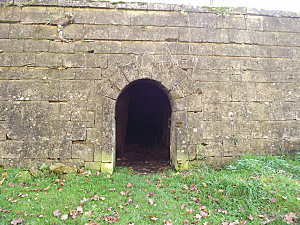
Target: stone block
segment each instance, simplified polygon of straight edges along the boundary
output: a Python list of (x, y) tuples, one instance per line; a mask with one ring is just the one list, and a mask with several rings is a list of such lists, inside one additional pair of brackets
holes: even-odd
[(72, 158), (76, 158), (83, 159), (85, 161), (94, 161), (94, 146), (91, 144), (81, 143), (79, 144), (72, 144)]
[(232, 101), (256, 101), (256, 87), (255, 83), (245, 82), (234, 82), (231, 88), (232, 92)]
[(162, 12), (132, 11), (131, 14), (131, 25), (138, 26), (164, 26), (168, 27), (168, 26), (172, 27), (181, 26), (189, 26), (189, 19), (188, 15), (185, 15), (179, 12), (175, 12), (169, 13)]
[(61, 53), (74, 53), (74, 44), (75, 46), (74, 42), (68, 42), (54, 41), (50, 41), (48, 50), (50, 51), (48, 52)]
[(86, 62), (85, 63), (85, 67), (90, 68), (107, 68), (108, 63), (107, 60), (108, 60), (106, 55), (100, 54), (86, 54), (85, 57)]
[(78, 38), (80, 39), (91, 40), (105, 40), (110, 39), (109, 36), (110, 31), (111, 27), (110, 26), (98, 25), (84, 25), (84, 33), (81, 29), (83, 28), (78, 28), (77, 32), (82, 32), (83, 38), (82, 36), (82, 38)]
[(28, 40), (23, 40), (23, 47), (25, 52), (45, 52), (49, 51), (49, 41), (47, 40), (30, 40), (26, 39)]
[(49, 149), (50, 143), (49, 141), (27, 141), (27, 140), (23, 142), (22, 147), (22, 153), (21, 158), (40, 159), (45, 159), (47, 158)]
[(292, 139), (287, 139), (283, 140), (281, 145), (283, 150), (289, 154), (296, 154), (298, 151), (299, 153), (300, 145), (299, 139), (294, 139), (290, 138)]
[(50, 102), (48, 106), (48, 110), (49, 120), (66, 121), (70, 121), (71, 119), (71, 114), (70, 105), (66, 102)]
[[(87, 128), (87, 141), (95, 144), (100, 144), (102, 139), (101, 140), (102, 131), (97, 128)], [(102, 160), (98, 160), (96, 161), (100, 161)]]
[(118, 95), (119, 97), (120, 92), (119, 88), (114, 85), (111, 81), (107, 79), (102, 79), (104, 80), (98, 81), (96, 83), (96, 93), (102, 95), (100, 96), (108, 97), (113, 99), (117, 99)]
[(246, 104), (245, 105), (245, 120), (251, 120), (256, 121), (254, 120), (261, 121), (266, 121), (271, 119), (270, 104), (269, 102), (251, 102)]
[(79, 8), (75, 8), (74, 10), (73, 8), (73, 13), (75, 16), (75, 23), (86, 24), (94, 24), (109, 25), (113, 24), (114, 25), (129, 25), (130, 23), (130, 13), (129, 13), (125, 11), (119, 11), (103, 9), (80, 8)]
[(6, 129), (2, 128), (0, 128), (0, 141), (5, 141), (6, 139), (6, 131), (7, 133)]
[(300, 123), (299, 121), (295, 121), (291, 120), (290, 121), (286, 121), (281, 123), (274, 124), (278, 126), (277, 129), (281, 129), (284, 130), (283, 137), (283, 138), (288, 139), (295, 139), (300, 138), (300, 132), (299, 134), (300, 127)]
[(36, 54), (36, 58), (35, 65), (39, 67), (44, 67), (53, 68), (63, 66), (63, 61), (65, 56), (61, 54), (51, 53), (38, 53), (40, 54)]
[(30, 141), (35, 140), (47, 140), (49, 133), (49, 128), (47, 123), (47, 119), (46, 102), (38, 102), (30, 101), (28, 102), (17, 102), (13, 104), (10, 108), (10, 114), (8, 115), (7, 135), (8, 139), (19, 140), (26, 140)]
[(229, 43), (229, 37), (228, 30), (226, 29), (220, 29), (202, 28), (181, 28), (178, 33), (179, 37), (179, 41), (190, 42), (194, 42), (198, 43), (201, 42), (207, 43), (205, 42), (212, 43)]
[(36, 25), (16, 24), (12, 24), (10, 25), (9, 34), (9, 38), (21, 39), (23, 38), (42, 39), (50, 40), (57, 39), (58, 35), (57, 34), (57, 28), (56, 26), (42, 25)]
[[(109, 163), (111, 162), (113, 163), (115, 159), (114, 158), (114, 147), (113, 145), (108, 143), (109, 144), (105, 144), (107, 142), (103, 142), (104, 144), (102, 145), (101, 146), (101, 153), (102, 151), (101, 161), (105, 163)], [(99, 155), (95, 155), (99, 160), (100, 156)]]
[(67, 80), (59, 84), (61, 92), (59, 97), (61, 101), (68, 101), (83, 100), (87, 100), (91, 94), (92, 95), (95, 91), (96, 85), (95, 85), (93, 80)]
[(10, 30), (10, 24), (2, 24), (1, 22), (0, 27), (0, 38), (9, 38)]
[(18, 80), (12, 80), (10, 81), (1, 81), (0, 84), (1, 89), (0, 94), (0, 99), (4, 100), (8, 100), (33, 101), (37, 100), (39, 101), (44, 100), (49, 98), (49, 96), (54, 96), (55, 94), (55, 88), (48, 85), (50, 84), (46, 82), (39, 82), (31, 80), (22, 80), (24, 81)]
[(64, 54), (62, 58), (63, 58), (63, 66), (69, 68), (81, 68), (85, 67), (86, 63), (86, 54), (84, 53), (76, 53), (74, 54)]
[(204, 138), (203, 142), (196, 145), (197, 156), (198, 158), (213, 157), (223, 157), (223, 150), (224, 152), (223, 141), (221, 140), (205, 140)]
[(18, 40), (4, 39), (0, 39), (0, 49), (4, 52), (23, 52), (23, 40)]
[(1, 7), (0, 10), (0, 21), (3, 22), (16, 22), (20, 21), (21, 12), (21, 8), (19, 7), (15, 7), (11, 6), (9, 7)]
[(54, 141), (56, 140), (51, 141), (51, 145), (49, 147), (48, 157), (46, 158), (55, 159), (71, 159), (72, 157), (72, 152), (71, 141), (65, 140), (66, 139), (61, 139), (61, 140)]
[(4, 101), (0, 101), (0, 121), (4, 121), (8, 120), (12, 104), (12, 102)]
[(14, 53), (13, 55), (12, 53), (11, 66), (33, 66), (35, 65), (35, 61), (36, 57), (34, 54), (30, 53)]
[(278, 151), (280, 148), (279, 142), (273, 139), (251, 139), (250, 142), (250, 147), (253, 154), (272, 154), (277, 153), (278, 155)]
[(98, 53), (121, 53), (121, 42), (115, 41), (100, 41), (94, 40), (96, 41), (84, 41), (76, 42), (75, 45), (75, 51), (81, 52)]
[(6, 141), (5, 144), (3, 151), (3, 158), (19, 159), (22, 156), (20, 155), (24, 155), (24, 151), (26, 151), (26, 148), (25, 150), (21, 147), (23, 147), (23, 142), (21, 141)]
[(269, 45), (277, 45), (278, 43), (278, 34), (274, 32), (263, 32), (244, 30), (229, 30), (228, 33), (230, 43), (252, 44)]
[[(102, 150), (101, 145), (97, 144), (95, 145), (94, 154), (94, 161), (102, 161)], [(98, 143), (100, 143), (99, 141)]]
[(72, 122), (70, 125), (69, 129), (67, 131), (67, 136), (68, 136), (70, 140), (75, 141), (85, 141), (86, 139), (86, 128), (82, 123), (78, 122)]
[(246, 26), (247, 30), (258, 31), (263, 31), (263, 23), (264, 17), (260, 16), (252, 15), (247, 15), (245, 22), (246, 22)]
[(141, 40), (147, 41), (174, 41), (178, 40), (178, 32), (179, 28), (173, 27), (153, 27), (127, 26), (113, 26), (115, 27), (110, 27), (109, 32), (109, 39), (114, 40), (131, 40), (143, 41)]
[(101, 169), (101, 162), (85, 162), (84, 165), (87, 170), (93, 170), (100, 171)]
[(296, 112), (297, 108), (295, 102), (282, 102), (277, 101), (270, 103), (270, 120), (296, 120)]
[(45, 7), (32, 7), (28, 6), (30, 7), (23, 7), (22, 10), (21, 19), (22, 23), (28, 23), (28, 24), (32, 23), (37, 24), (39, 23), (44, 24), (51, 21), (47, 14), (47, 8)]
[(234, 130), (234, 127), (232, 122), (230, 121), (214, 121), (213, 123), (209, 121), (202, 121), (201, 124), (204, 130), (203, 134), (203, 138), (207, 140), (221, 140), (226, 137), (230, 137), (232, 134)]
[(224, 82), (208, 82), (202, 83), (198, 82), (203, 94), (202, 95), (202, 99), (204, 103), (210, 103), (219, 104), (222, 102), (226, 101), (230, 101), (232, 100), (231, 93), (232, 89), (231, 84)]
[(3, 141), (7, 140), (6, 139), (7, 128), (7, 124), (6, 121), (1, 121), (0, 119), (0, 142)]
[(79, 80), (101, 80), (103, 78), (101, 72), (102, 74), (102, 69), (100, 68), (71, 68), (66, 71), (66, 72), (74, 74), (74, 79)]
[(8, 53), (3, 53), (1, 54), (0, 55), (0, 64), (1, 68), (3, 66), (10, 66), (12, 63), (12, 55)]
[(74, 166), (69, 166), (62, 163), (54, 163), (56, 164), (50, 165), (49, 170), (51, 172), (56, 173), (60, 174), (58, 173), (66, 174), (71, 173), (75, 173), (77, 172), (77, 168)]
[(298, 34), (296, 33), (288, 33), (288, 35), (285, 33), (278, 32), (277, 35), (277, 43), (278, 45), (295, 47), (299, 47), (300, 45), (300, 38)]
[(65, 26), (63, 30), (63, 36), (65, 39), (76, 40), (80, 40), (84, 38), (86, 30), (85, 27), (85, 25), (81, 24), (70, 24), (66, 26)]
[(101, 172), (105, 173), (112, 174), (114, 169), (114, 163), (110, 162), (111, 163), (103, 163), (102, 161), (101, 166)]
[(300, 28), (299, 23), (300, 22), (293, 18), (289, 18), (271, 17), (264, 17), (263, 22), (263, 30), (266, 31), (286, 32), (298, 32)]

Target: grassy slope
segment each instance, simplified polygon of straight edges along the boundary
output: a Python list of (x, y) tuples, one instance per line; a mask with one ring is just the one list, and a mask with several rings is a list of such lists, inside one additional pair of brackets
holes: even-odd
[[(103, 174), (92, 174), (88, 176), (81, 174), (73, 174), (63, 175), (47, 174), (21, 181), (16, 176), (17, 170), (10, 170), (6, 171), (8, 175), (0, 189), (0, 224), (10, 224), (12, 219), (20, 217), (24, 220), (23, 224), (83, 224), (91, 222), (96, 222), (100, 224), (107, 224), (111, 222), (115, 224), (169, 224), (193, 224), (203, 224), (208, 221), (212, 224), (221, 224), (226, 221), (246, 220), (248, 224), (259, 224), (267, 220), (271, 224), (287, 224), (281, 216), (289, 214), (293, 217), (295, 213), (300, 212), (300, 161), (273, 156), (263, 157), (246, 156), (233, 164), (223, 169), (213, 168), (205, 166), (182, 172), (168, 171), (164, 173), (144, 175), (132, 174), (128, 169), (119, 169), (111, 176)], [(73, 220), (69, 212), (79, 206), (83, 207), (83, 212), (78, 208), (78, 215)], [(57, 216), (52, 215), (54, 210), (58, 210), (61, 214)], [(68, 213), (68, 218), (61, 221), (61, 216)], [(95, 194), (101, 199), (90, 200)], [(31, 190), (44, 188), (51, 187), (47, 190)], [(16, 203), (10, 198), (19, 199)], [(86, 201), (80, 203), (86, 197)]]

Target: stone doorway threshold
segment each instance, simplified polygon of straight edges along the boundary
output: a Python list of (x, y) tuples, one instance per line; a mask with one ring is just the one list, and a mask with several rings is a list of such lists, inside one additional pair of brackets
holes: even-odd
[(126, 167), (132, 169), (134, 173), (141, 174), (145, 174), (161, 172), (166, 169), (171, 169), (172, 167), (170, 163), (169, 156), (165, 153), (169, 151), (165, 147), (157, 145), (153, 146), (144, 146), (135, 144), (137, 145), (126, 145), (124, 153), (120, 153), (117, 157), (116, 162), (116, 167)]

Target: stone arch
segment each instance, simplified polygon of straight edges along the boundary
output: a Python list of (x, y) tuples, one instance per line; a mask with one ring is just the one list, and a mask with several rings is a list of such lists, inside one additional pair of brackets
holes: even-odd
[[(189, 159), (188, 149), (189, 147), (187, 131), (187, 110), (190, 100), (195, 98), (194, 92), (195, 88), (192, 82), (190, 82), (189, 72), (175, 65), (171, 62), (167, 64), (162, 64), (156, 61), (151, 60), (151, 58), (144, 56), (139, 56), (141, 59), (135, 61), (135, 59), (129, 60), (127, 64), (122, 57), (118, 63), (112, 63), (103, 74), (103, 80), (99, 82), (98, 89), (98, 95), (105, 97), (102, 102), (103, 116), (103, 123), (101, 127), (102, 139), (101, 144), (97, 151), (101, 157), (101, 171), (111, 172), (114, 170), (116, 162), (116, 128), (115, 111), (118, 98), (130, 85), (141, 80), (148, 80), (153, 82), (162, 89), (169, 99), (171, 109), (170, 132), (170, 160), (172, 165), (176, 168), (187, 168)], [(108, 76), (113, 73), (115, 76)]]
[[(124, 156), (133, 158), (132, 156), (136, 157), (137, 162), (128, 162), (131, 163), (141, 163), (141, 160), (148, 158), (147, 160), (157, 160), (157, 162), (170, 161), (174, 165), (174, 150), (171, 146), (173, 136), (171, 130), (172, 99), (168, 90), (168, 89), (159, 82), (152, 79), (142, 78), (131, 82), (122, 89), (116, 101), (115, 108), (115, 155), (118, 156), (122, 155)], [(143, 153), (143, 159), (137, 157)]]

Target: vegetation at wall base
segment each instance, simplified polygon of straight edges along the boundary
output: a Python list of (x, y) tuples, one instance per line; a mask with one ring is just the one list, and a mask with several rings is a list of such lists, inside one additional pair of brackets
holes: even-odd
[(178, 171), (168, 170), (161, 173), (145, 174), (140, 174), (126, 168), (118, 168), (114, 174), (110, 175), (79, 169), (77, 174), (60, 174), (50, 173), (45, 165), (40, 172), (35, 173), (13, 169), (1, 169), (0, 186), (0, 224), (118, 224), (127, 225), (170, 224), (176, 225), (184, 224), (300, 224), (300, 153), (296, 157), (284, 156), (245, 156), (224, 168), (213, 168), (205, 165), (196, 167), (186, 171)]

